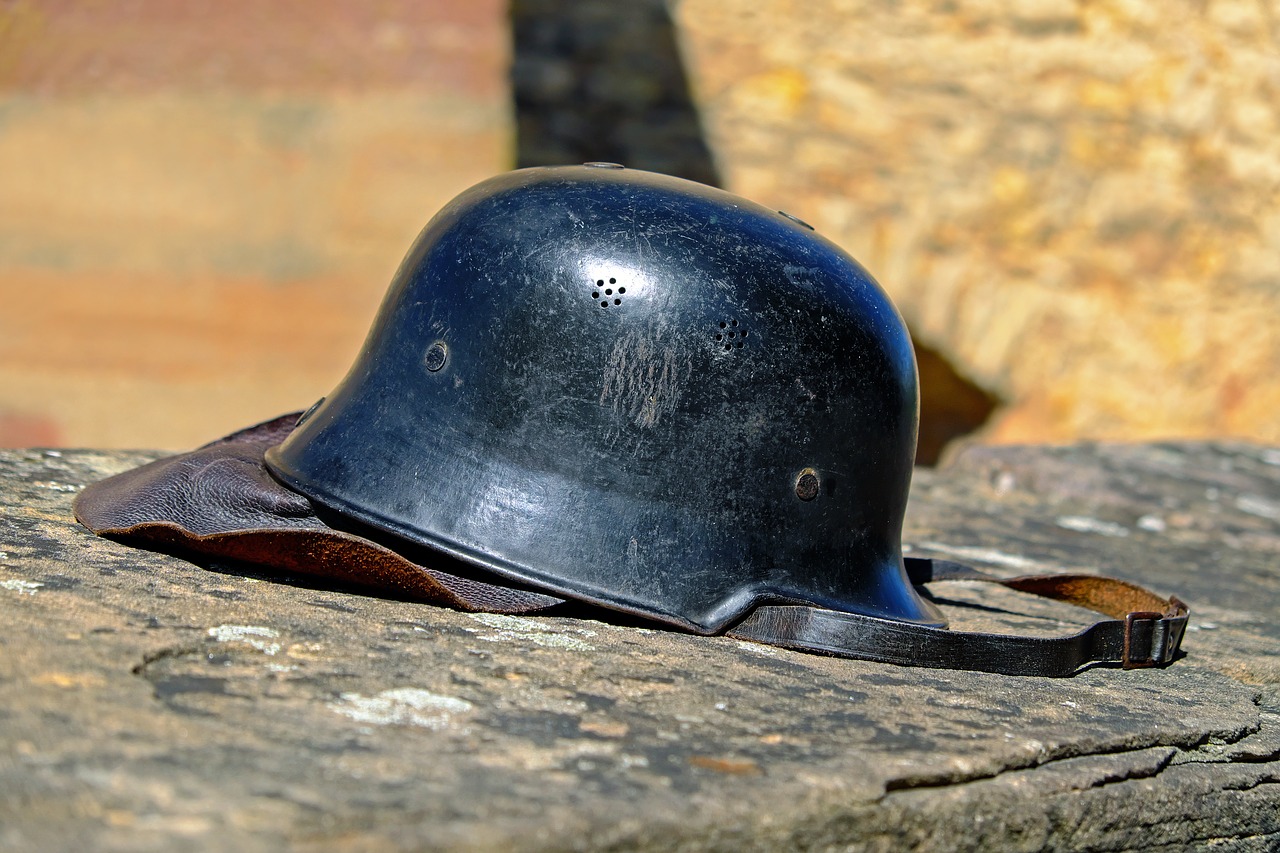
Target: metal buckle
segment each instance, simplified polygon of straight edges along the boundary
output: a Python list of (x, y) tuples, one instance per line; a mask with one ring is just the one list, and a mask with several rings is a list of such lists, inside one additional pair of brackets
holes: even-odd
[[(1157, 649), (1155, 628), (1164, 617), (1163, 613), (1151, 611), (1136, 611), (1126, 614), (1123, 642), (1122, 661), (1122, 668), (1127, 669), (1155, 667), (1162, 662), (1162, 649)], [(1131, 647), (1133, 627), (1136, 622), (1153, 622), (1152, 638), (1149, 658), (1134, 660), (1131, 656)]]

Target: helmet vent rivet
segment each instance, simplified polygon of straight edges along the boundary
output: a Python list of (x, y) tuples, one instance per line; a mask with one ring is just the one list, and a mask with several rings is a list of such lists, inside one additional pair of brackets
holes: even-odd
[(606, 282), (604, 278), (595, 280), (595, 288), (591, 294), (592, 300), (597, 300), (602, 308), (608, 308), (611, 300), (614, 306), (621, 305), (621, 296), (627, 292), (625, 286), (615, 288), (611, 285), (617, 285), (617, 278), (611, 277)]
[(819, 494), (820, 482), (816, 471), (811, 468), (805, 468), (795, 480), (795, 492), (798, 498), (803, 501), (813, 501)]
[(722, 344), (724, 350), (743, 349), (745, 345), (745, 340), (748, 336), (748, 331), (741, 328), (738, 319), (731, 319), (727, 321), (719, 321), (718, 326), (721, 331), (714, 334), (714, 339), (717, 343)]
[(447, 358), (447, 346), (442, 342), (434, 342), (427, 350), (424, 359), (424, 363), (428, 371), (433, 372), (439, 371), (444, 365)]

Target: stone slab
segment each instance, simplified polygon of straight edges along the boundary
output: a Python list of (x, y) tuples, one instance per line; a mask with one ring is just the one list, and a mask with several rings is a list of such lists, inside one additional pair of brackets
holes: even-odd
[[(1262, 851), (1280, 842), (1280, 674), (1274, 618), (1280, 598), (1280, 451), (1235, 444), (974, 449), (941, 470), (918, 472), (905, 534), (913, 553), (957, 557), (1009, 575), (1055, 568), (1107, 571), (1186, 598), (1193, 610), (1184, 659), (1164, 670), (1091, 669), (1071, 679), (1016, 678), (830, 659), (745, 643), (585, 619), (470, 615), (226, 565), (205, 566), (96, 538), (73, 523), (69, 502), (83, 484), (155, 457), (155, 453), (3, 450), (0, 461), (0, 848), (9, 849), (613, 849), (1181, 849), (1210, 846)], [(1090, 620), (1082, 611), (1009, 593), (954, 584), (933, 588), (956, 627), (1057, 633)]]

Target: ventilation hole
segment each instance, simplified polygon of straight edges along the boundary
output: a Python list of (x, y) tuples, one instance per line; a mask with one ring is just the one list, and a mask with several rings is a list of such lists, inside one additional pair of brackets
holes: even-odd
[(613, 292), (612, 288), (609, 288), (605, 290), (605, 294), (609, 296), (610, 296), (614, 293)]
[(625, 287), (619, 287), (618, 289), (618, 293), (621, 294), (625, 294), (626, 290)]
[(592, 298), (595, 299), (599, 299), (600, 295), (598, 291), (596, 291), (592, 293)]
[(743, 342), (739, 341), (736, 345), (737, 349), (742, 349), (744, 346)]
[(610, 278), (609, 281), (610, 284), (616, 284), (616, 278)]
[(732, 349), (732, 344), (728, 343), (724, 343), (724, 349), (727, 351)]
[(736, 328), (739, 324), (738, 321), (735, 319), (731, 321), (731, 325)]
[(728, 337), (731, 339), (735, 337), (735, 332), (730, 331), (729, 333), (728, 331)]
[(723, 335), (721, 334), (716, 334), (715, 337), (715, 341), (719, 341), (723, 340)]
[(723, 329), (727, 327), (727, 325), (725, 322), (721, 321), (719, 324), (719, 328)]
[(616, 305), (620, 305), (621, 301), (620, 299), (616, 298), (614, 300), (614, 304)]
[(740, 337), (744, 338), (748, 336), (748, 332), (746, 330), (742, 330), (740, 333)]
[(607, 308), (609, 304), (607, 300), (602, 300), (600, 303), (601, 307)]
[(605, 280), (601, 279), (596, 282), (598, 286), (602, 286), (604, 285), (604, 281)]

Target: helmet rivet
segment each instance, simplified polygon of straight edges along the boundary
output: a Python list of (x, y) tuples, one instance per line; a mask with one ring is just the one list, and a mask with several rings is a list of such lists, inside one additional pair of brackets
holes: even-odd
[(447, 346), (442, 342), (436, 342), (431, 345), (426, 352), (424, 360), (425, 365), (428, 371), (433, 372), (439, 371), (443, 366), (447, 357)]
[(819, 492), (820, 482), (816, 471), (811, 468), (806, 468), (800, 474), (795, 483), (795, 491), (798, 498), (803, 501), (810, 501), (816, 498)]

